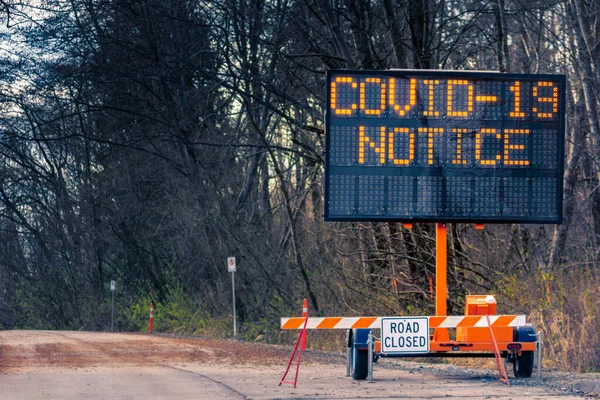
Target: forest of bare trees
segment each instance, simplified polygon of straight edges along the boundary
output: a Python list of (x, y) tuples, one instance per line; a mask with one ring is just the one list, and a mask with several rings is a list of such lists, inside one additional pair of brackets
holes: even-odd
[(330, 69), (436, 69), (567, 74), (567, 120), (563, 225), (487, 225), (482, 232), (466, 224), (449, 224), (448, 312), (462, 315), (465, 294), (497, 293), (501, 313), (526, 313), (546, 338), (547, 355), (557, 366), (585, 371), (600, 371), (600, 97), (600, 0), (51, 0), (22, 2), (1, 0), (0, 7), (0, 329), (31, 328), (105, 330), (110, 328), (110, 280), (117, 280), (118, 330), (143, 329), (150, 300), (164, 316), (164, 330), (196, 332), (220, 325), (228, 335), (231, 318), (231, 285), (225, 262), (228, 255), (237, 257), (236, 285), (241, 337), (279, 340), (279, 317), (299, 314), (303, 298), (309, 298), (312, 315), (430, 315), (435, 309), (429, 286), (435, 271), (435, 232), (433, 224), (418, 224), (409, 231), (400, 223), (323, 222), (323, 161), (325, 72)]

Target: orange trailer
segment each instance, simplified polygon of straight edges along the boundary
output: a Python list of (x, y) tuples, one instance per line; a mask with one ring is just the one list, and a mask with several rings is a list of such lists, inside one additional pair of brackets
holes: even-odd
[[(382, 357), (496, 357), (501, 378), (508, 379), (504, 370), (504, 361), (512, 364), (515, 378), (528, 378), (532, 376), (536, 351), (538, 355), (538, 369), (541, 362), (541, 342), (532, 325), (527, 323), (525, 315), (497, 315), (497, 304), (494, 295), (467, 295), (464, 316), (447, 316), (446, 307), (447, 292), (446, 285), (446, 263), (447, 233), (445, 224), (436, 224), (436, 315), (423, 317), (341, 317), (307, 318), (281, 318), (281, 329), (301, 329), (305, 326), (309, 329), (347, 329), (348, 376), (352, 375), (355, 380), (365, 380), (369, 375), (371, 362), (375, 362)], [(380, 340), (374, 340), (373, 329), (378, 329), (380, 333)]]

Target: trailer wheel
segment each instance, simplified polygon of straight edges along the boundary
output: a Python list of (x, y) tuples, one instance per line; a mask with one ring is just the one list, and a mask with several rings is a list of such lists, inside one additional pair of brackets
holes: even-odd
[(353, 364), (353, 380), (365, 380), (368, 375), (368, 350), (361, 350), (353, 347), (353, 358), (352, 356)]
[(513, 363), (514, 374), (516, 378), (529, 378), (532, 376), (534, 361), (534, 351), (522, 351), (520, 356), (518, 354)]

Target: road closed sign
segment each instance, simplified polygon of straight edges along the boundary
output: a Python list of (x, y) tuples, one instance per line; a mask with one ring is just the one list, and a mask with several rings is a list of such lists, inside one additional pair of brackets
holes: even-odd
[(408, 317), (404, 318), (398, 317), (391, 317), (389, 318), (382, 318), (382, 325), (381, 329), (382, 341), (382, 352), (386, 354), (429, 353), (429, 326), (427, 317)]

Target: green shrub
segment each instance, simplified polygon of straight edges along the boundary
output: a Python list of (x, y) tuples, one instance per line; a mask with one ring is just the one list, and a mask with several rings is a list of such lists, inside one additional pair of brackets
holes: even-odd
[(125, 330), (147, 332), (149, 328), (149, 306), (152, 301), (154, 306), (153, 327), (153, 332), (202, 335), (224, 337), (227, 331), (226, 327), (231, 325), (227, 323), (227, 318), (213, 318), (207, 313), (201, 310), (196, 303), (182, 285), (177, 285), (175, 288), (168, 290), (165, 300), (161, 302), (152, 299), (148, 296), (141, 296), (136, 298), (132, 305), (125, 310), (123, 325)]

